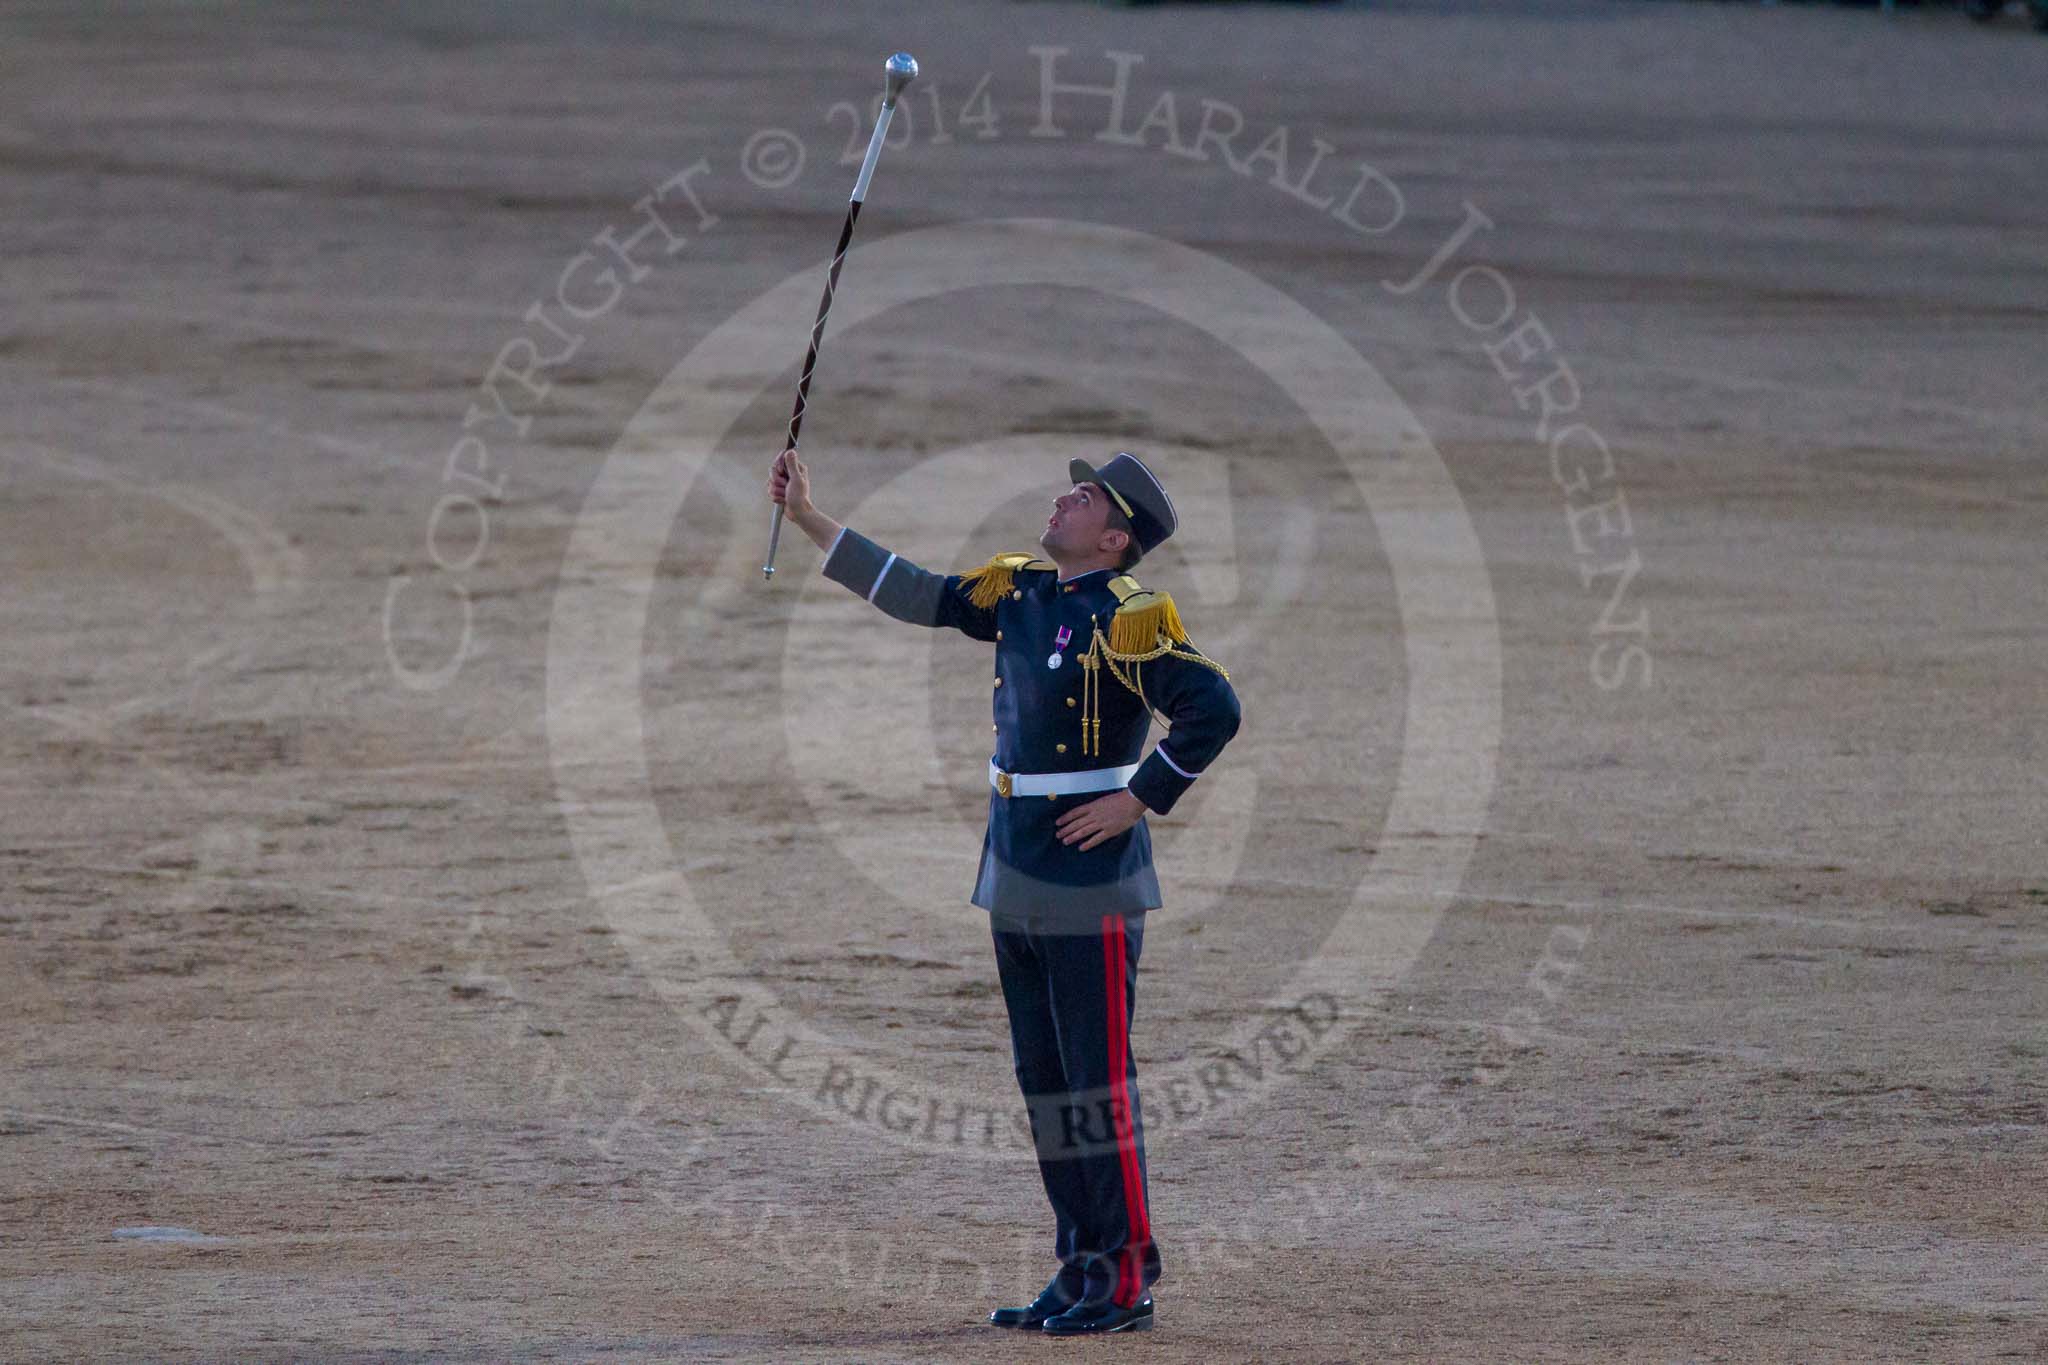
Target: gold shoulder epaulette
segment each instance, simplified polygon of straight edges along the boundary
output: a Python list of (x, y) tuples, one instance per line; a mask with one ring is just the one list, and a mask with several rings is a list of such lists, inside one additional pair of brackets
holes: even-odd
[(1132, 592), (1119, 592), (1120, 602), (1110, 623), (1108, 648), (1113, 656), (1156, 656), (1177, 643), (1188, 644), (1188, 636), (1170, 595), (1163, 591), (1149, 591), (1138, 588), (1134, 580), (1129, 580)]
[(1036, 559), (1028, 553), (1010, 552), (996, 555), (983, 565), (962, 575), (962, 584), (970, 586), (969, 600), (974, 606), (985, 609), (994, 607), (1001, 598), (1012, 590), (1014, 575), (1021, 571), (1053, 570), (1056, 566), (1049, 562)]
[(1083, 667), (1083, 753), (1100, 753), (1100, 683), (1097, 672), (1105, 668), (1116, 681), (1150, 707), (1143, 685), (1142, 664), (1168, 656), (1205, 666), (1228, 680), (1228, 671), (1193, 647), (1168, 592), (1145, 590), (1129, 575), (1120, 575), (1109, 582), (1119, 600), (1106, 637), (1098, 624), (1088, 651), (1080, 660)]

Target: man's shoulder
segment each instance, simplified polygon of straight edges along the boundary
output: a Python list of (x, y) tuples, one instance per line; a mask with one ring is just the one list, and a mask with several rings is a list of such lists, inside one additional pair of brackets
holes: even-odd
[(1194, 647), (1171, 594), (1162, 589), (1146, 589), (1131, 575), (1122, 575), (1110, 581), (1116, 604), (1109, 626), (1108, 652), (1111, 659), (1121, 662), (1141, 662), (1171, 655), (1200, 662), (1228, 679), (1228, 672)]
[(993, 556), (986, 563), (959, 576), (959, 583), (973, 605), (984, 610), (993, 608), (1005, 597), (1023, 590), (1022, 583), (1029, 583), (1035, 592), (1040, 583), (1053, 581), (1043, 575), (1056, 573), (1056, 566), (1024, 552), (1008, 552)]
[(993, 570), (1014, 575), (1022, 573), (1057, 573), (1057, 566), (1052, 562), (1038, 558), (1026, 552), (1006, 552), (995, 555), (983, 566), (981, 570)]

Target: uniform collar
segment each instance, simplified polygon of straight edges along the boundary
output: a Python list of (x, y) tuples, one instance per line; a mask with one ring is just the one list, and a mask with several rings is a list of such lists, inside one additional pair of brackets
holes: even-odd
[(1058, 580), (1061, 586), (1080, 585), (1094, 578), (1098, 575), (1110, 575), (1114, 573), (1113, 569), (1105, 567)]

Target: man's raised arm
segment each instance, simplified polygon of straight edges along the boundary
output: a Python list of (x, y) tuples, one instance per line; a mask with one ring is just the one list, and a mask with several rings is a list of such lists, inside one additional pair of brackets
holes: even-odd
[(968, 586), (960, 575), (938, 575), (911, 563), (820, 512), (811, 502), (808, 469), (792, 449), (779, 456), (769, 478), (769, 498), (827, 555), (821, 572), (894, 618), (917, 626), (957, 628), (973, 639), (995, 641), (995, 610), (972, 603)]

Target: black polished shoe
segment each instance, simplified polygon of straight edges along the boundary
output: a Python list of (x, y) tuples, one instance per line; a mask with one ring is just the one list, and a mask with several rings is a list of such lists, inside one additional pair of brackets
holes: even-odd
[(1148, 1295), (1130, 1308), (1119, 1307), (1112, 1302), (1083, 1303), (1055, 1316), (1045, 1319), (1041, 1330), (1050, 1335), (1064, 1336), (1152, 1330), (1155, 1322), (1155, 1310), (1152, 1298)]
[(1042, 1292), (1031, 1304), (1023, 1307), (998, 1308), (990, 1314), (991, 1325), (1003, 1328), (1039, 1329), (1048, 1320), (1065, 1312), (1076, 1304), (1073, 1298), (1060, 1292), (1055, 1283)]

